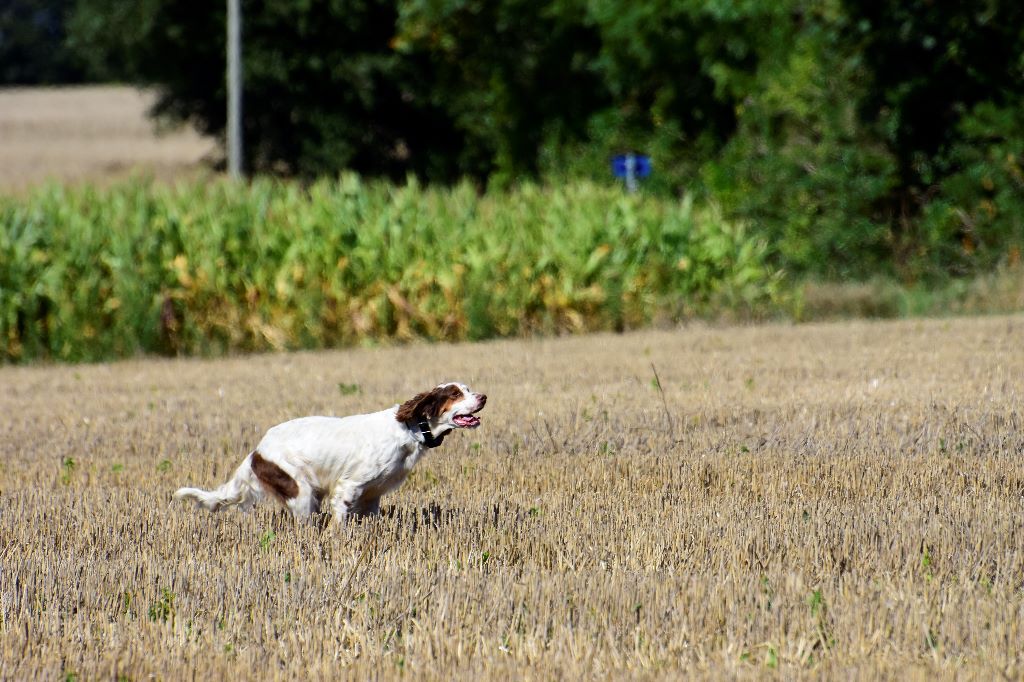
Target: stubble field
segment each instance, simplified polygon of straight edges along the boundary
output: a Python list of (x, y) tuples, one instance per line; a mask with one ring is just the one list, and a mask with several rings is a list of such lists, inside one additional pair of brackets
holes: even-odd
[(216, 142), (187, 127), (161, 128), (145, 115), (155, 101), (155, 93), (124, 86), (95, 85), (71, 87), (0, 88), (0, 192), (22, 192), (45, 181), (105, 183), (139, 173), (162, 179), (193, 177), (201, 173), (205, 159), (216, 157)]
[[(359, 679), (410, 676), (420, 679), (722, 678), (1020, 678), (1024, 673), (1024, 483), (1022, 403), (1024, 316), (794, 326), (710, 327), (559, 339), (255, 356), (220, 360), (147, 360), (105, 365), (0, 369), (0, 631), (3, 677), (10, 679)], [(382, 408), (449, 377), (490, 395), (480, 430), (455, 434), (427, 456), (401, 490), (383, 499), (383, 516), (362, 523), (297, 525), (270, 506), (211, 514), (170, 503), (175, 487), (220, 484), (269, 425), (303, 414), (343, 414)]]

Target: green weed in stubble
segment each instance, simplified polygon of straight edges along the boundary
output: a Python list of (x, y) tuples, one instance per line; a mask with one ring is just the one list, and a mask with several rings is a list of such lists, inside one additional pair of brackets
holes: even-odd
[(359, 384), (355, 383), (347, 383), (339, 382), (337, 385), (339, 392), (342, 396), (346, 396), (358, 394), (361, 390)]
[(811, 666), (814, 662), (814, 653), (829, 651), (835, 644), (835, 638), (832, 632), (832, 626), (828, 608), (821, 589), (815, 589), (808, 599), (808, 603), (815, 628), (815, 640), (812, 650), (806, 654), (803, 664)]
[(70, 457), (66, 457), (62, 459), (61, 466), (62, 472), (60, 478), (60, 482), (64, 485), (69, 485), (76, 467), (76, 463), (74, 459)]
[(133, 593), (129, 591), (124, 591), (122, 594), (122, 604), (121, 613), (127, 618), (131, 619), (133, 616), (131, 609), (132, 602), (134, 597)]
[(819, 612), (824, 610), (824, 601), (820, 590), (814, 590), (808, 600), (812, 616), (816, 616)]
[(265, 551), (269, 549), (270, 546), (276, 537), (276, 533), (271, 530), (266, 530), (260, 537), (258, 542), (261, 549)]
[(169, 588), (162, 588), (160, 597), (149, 606), (148, 613), (149, 620), (155, 622), (166, 622), (174, 616), (175, 610), (174, 605), (175, 595)]
[(434, 488), (439, 484), (440, 480), (431, 470), (424, 468), (416, 467), (409, 476), (405, 484), (411, 488), (422, 491), (428, 491)]
[(933, 559), (930, 548), (927, 544), (922, 543), (921, 558), (921, 567), (924, 572), (925, 579), (930, 581), (934, 578), (933, 569)]
[(939, 636), (931, 626), (929, 628), (925, 638), (925, 645), (930, 650), (937, 653), (940, 647)]

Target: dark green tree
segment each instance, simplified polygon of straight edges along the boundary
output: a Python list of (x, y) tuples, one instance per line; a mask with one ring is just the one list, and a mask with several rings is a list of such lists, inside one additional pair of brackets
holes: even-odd
[(0, 6), (0, 85), (29, 85), (77, 83), (87, 76), (83, 63), (65, 45), (65, 19), (74, 4), (74, 0), (5, 0)]
[[(859, 118), (879, 132), (895, 162), (896, 181), (877, 207), (892, 230), (897, 264), (923, 257), (960, 273), (991, 265), (998, 253), (1004, 253), (1007, 241), (1024, 239), (1019, 220), (986, 220), (978, 204), (999, 193), (992, 178), (1005, 177), (1006, 158), (991, 158), (979, 177), (978, 157), (990, 156), (990, 144), (1013, 153), (1006, 137), (1021, 139), (1012, 122), (1024, 98), (1024, 4), (1010, 0), (988, 0), (982, 3), (959, 3), (952, 0), (873, 1), (847, 0), (845, 5), (851, 42), (856, 42), (871, 82), (859, 102)], [(1009, 195), (1017, 193), (1016, 212), (1024, 208), (1023, 186), (1004, 185), (1000, 204), (1009, 209)], [(970, 166), (978, 181), (969, 192), (963, 171)], [(945, 218), (941, 220), (935, 206), (945, 206)], [(961, 220), (949, 220), (955, 213)]]
[(752, 221), (772, 236), (782, 263), (791, 270), (830, 277), (867, 277), (880, 272), (913, 279), (968, 273), (1000, 262), (1024, 237), (1020, 221), (1013, 218), (1024, 209), (1024, 186), (1016, 180), (1014, 105), (1024, 98), (1024, 9), (1016, 3), (994, 1), (981, 6), (948, 2), (847, 2), (794, 3), (789, 16), (790, 28), (765, 42), (756, 78), (745, 83), (738, 126), (722, 153), (706, 164), (704, 176), (712, 195), (723, 201), (731, 215)]
[[(380, 0), (333, 0), (329, 2), (243, 2), (244, 131), (248, 168), (310, 176), (348, 167), (367, 174), (401, 177), (410, 172), (434, 179), (452, 179), (459, 173), (454, 161), (437, 150), (460, 152), (462, 141), (444, 111), (432, 102), (430, 64), (401, 55), (395, 48), (396, 4)], [(194, 122), (204, 132), (221, 135), (225, 126), (225, 3), (94, 0), (81, 0), (72, 26), (74, 43), (97, 69), (117, 70), (128, 80), (158, 86), (162, 93), (155, 112)]]
[(431, 65), (431, 96), (434, 104), (446, 114), (464, 140), (457, 164), (462, 173), (479, 177), (495, 176), (508, 179), (539, 172), (539, 152), (546, 139), (580, 140), (586, 138), (586, 125), (593, 113), (612, 104), (612, 96), (593, 64), (600, 47), (598, 31), (580, 21), (576, 13), (558, 3), (541, 3), (524, 0), (492, 2), (485, 0), (409, 0), (401, 3), (398, 48), (408, 59)]

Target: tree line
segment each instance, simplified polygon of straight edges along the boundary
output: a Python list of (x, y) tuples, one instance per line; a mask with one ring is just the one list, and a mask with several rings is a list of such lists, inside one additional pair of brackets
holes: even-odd
[[(629, 0), (243, 0), (245, 104), (244, 136), (250, 170), (313, 177), (346, 168), (371, 176), (449, 183), (468, 176), (484, 188), (524, 179), (608, 178), (608, 157), (632, 149), (651, 154), (656, 170), (645, 191), (667, 195), (690, 194), (717, 202), (730, 218), (745, 220), (770, 238), (777, 261), (794, 272), (829, 277), (864, 277), (882, 273), (914, 280), (966, 274), (1019, 260), (1024, 227), (1024, 4), (1007, 0), (965, 3), (948, 0), (660, 0), (640, 3)], [(4, 81), (115, 80), (158, 85), (162, 92), (156, 113), (192, 122), (205, 132), (222, 136), (225, 125), (225, 3), (98, 0), (14, 0), (0, 15), (0, 62)], [(48, 40), (55, 50), (35, 49)]]

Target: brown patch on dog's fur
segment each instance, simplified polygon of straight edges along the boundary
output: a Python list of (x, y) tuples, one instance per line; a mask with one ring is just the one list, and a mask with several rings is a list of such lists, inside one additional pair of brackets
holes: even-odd
[(291, 499), (298, 496), (299, 490), (295, 479), (282, 469), (278, 465), (263, 458), (257, 450), (253, 454), (250, 466), (254, 474), (267, 490), (283, 500)]
[(401, 405), (396, 414), (396, 420), (403, 422), (416, 420), (422, 417), (431, 418), (437, 418), (446, 411), (456, 402), (464, 397), (462, 390), (456, 384), (443, 387), (438, 387), (430, 391), (418, 394)]

